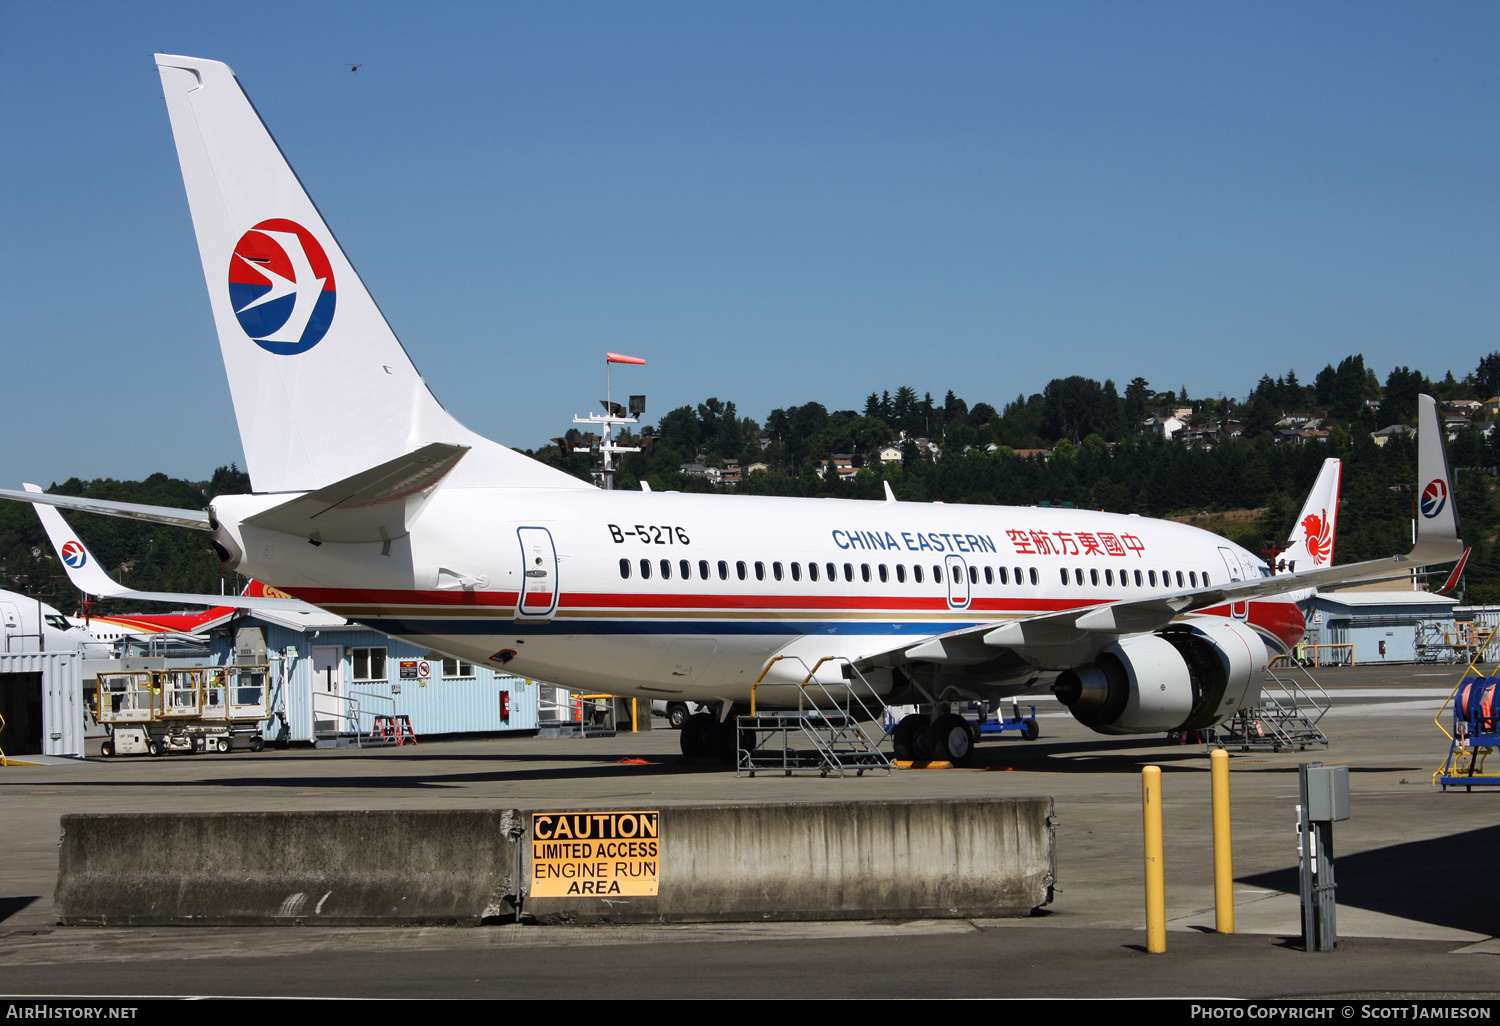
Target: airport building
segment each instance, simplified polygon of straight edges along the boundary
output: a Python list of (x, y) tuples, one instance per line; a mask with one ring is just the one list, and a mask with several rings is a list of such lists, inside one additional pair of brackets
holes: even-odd
[(1388, 582), (1377, 589), (1367, 587), (1320, 591), (1303, 604), (1307, 622), (1307, 633), (1302, 646), (1304, 657), (1320, 664), (1361, 665), (1379, 663), (1450, 662), (1456, 654), (1460, 632), (1454, 618), (1455, 598), (1409, 589), (1392, 589)]

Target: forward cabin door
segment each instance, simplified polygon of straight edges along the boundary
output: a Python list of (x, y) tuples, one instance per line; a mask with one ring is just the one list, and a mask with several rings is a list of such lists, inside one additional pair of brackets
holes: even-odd
[(521, 587), (515, 613), (515, 620), (546, 621), (551, 620), (557, 610), (559, 597), (558, 562), (552, 537), (549, 530), (539, 527), (519, 527), (518, 534), (523, 570)]
[[(1219, 552), (1228, 572), (1231, 581), (1239, 581), (1245, 578), (1238, 558), (1232, 550), (1225, 547), (1219, 547)], [(1231, 614), (1234, 619), (1246, 620), (1248, 616), (1248, 602), (1231, 603)]]

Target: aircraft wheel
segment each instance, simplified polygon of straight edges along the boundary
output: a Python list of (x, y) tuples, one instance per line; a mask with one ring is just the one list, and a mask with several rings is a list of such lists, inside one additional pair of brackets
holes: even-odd
[(688, 718), (689, 714), (687, 707), (680, 703), (670, 703), (667, 708), (669, 724), (674, 729), (682, 729)]
[(898, 722), (892, 734), (894, 753), (897, 759), (904, 761), (927, 761), (930, 757), (930, 718), (923, 714), (916, 713), (908, 715)]
[(716, 725), (714, 717), (708, 713), (698, 713), (688, 717), (680, 731), (680, 747), (682, 755), (687, 758), (702, 758), (708, 755), (708, 746), (707, 737)]
[(1024, 740), (1031, 741), (1037, 739), (1040, 733), (1039, 729), (1039, 725), (1035, 719), (1027, 719), (1023, 721), (1022, 736)]
[(968, 724), (963, 717), (951, 713), (942, 716), (934, 723), (929, 733), (932, 752), (931, 758), (936, 761), (947, 761), (956, 766), (966, 766), (971, 762), (973, 751), (972, 737)]
[(101, 757), (112, 757), (114, 753), (114, 745), (109, 741), (104, 741), (101, 746)]

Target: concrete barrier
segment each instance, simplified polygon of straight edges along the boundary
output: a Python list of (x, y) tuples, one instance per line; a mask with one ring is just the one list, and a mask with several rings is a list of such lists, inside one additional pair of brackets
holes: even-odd
[(626, 894), (540, 896), (536, 870), (541, 839), (530, 829), (532, 854), (524, 913), (542, 922), (673, 922), (987, 917), (1024, 916), (1050, 902), (1054, 868), (1051, 798), (919, 801), (662, 807), (659, 812), (660, 882), (658, 894)]
[(1050, 901), (1054, 864), (1051, 798), (662, 807), (658, 809), (64, 815), (56, 909), (68, 925), (476, 924), (521, 913), (543, 923), (740, 921), (1021, 916)]
[(358, 811), (243, 813), (80, 814), (63, 816), (56, 908), (60, 921), (69, 925), (298, 925), (477, 924), (513, 916), (520, 866), (519, 815), (512, 810), (496, 811)]

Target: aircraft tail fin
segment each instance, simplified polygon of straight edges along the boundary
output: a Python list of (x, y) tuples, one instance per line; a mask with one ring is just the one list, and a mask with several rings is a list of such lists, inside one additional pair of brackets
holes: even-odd
[(156, 56), (249, 473), (258, 492), (311, 491), (438, 441), (474, 450), (450, 483), (559, 488), (589, 485), (472, 432), (456, 421), (432, 395), (227, 65), (199, 58), (160, 54)]
[(1414, 562), (1424, 564), (1444, 562), (1459, 558), (1464, 548), (1458, 533), (1458, 521), (1452, 483), (1452, 476), (1447, 459), (1443, 428), (1434, 399), (1427, 395), (1419, 395), (1417, 507), (1416, 523), (1417, 531), (1416, 543), (1409, 558)]
[(1334, 552), (1341, 471), (1341, 460), (1334, 458), (1325, 460), (1318, 476), (1293, 526), (1287, 548), (1277, 556), (1277, 572), (1293, 572), (1331, 566)]

